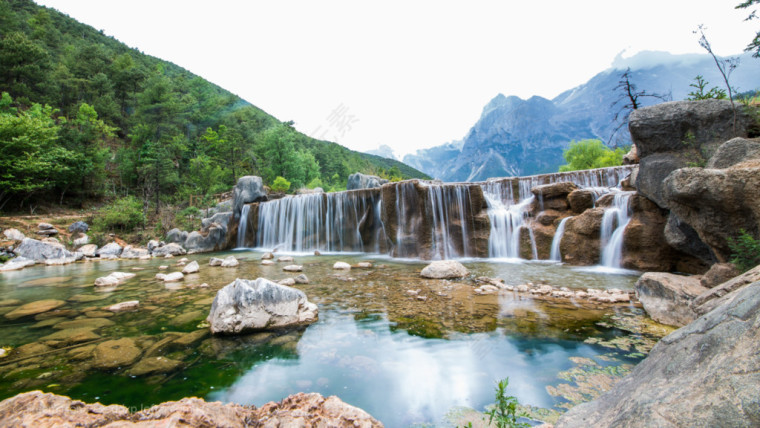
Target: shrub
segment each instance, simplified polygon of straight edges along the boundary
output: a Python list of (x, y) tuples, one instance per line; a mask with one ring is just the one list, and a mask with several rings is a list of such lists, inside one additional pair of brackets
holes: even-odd
[(142, 203), (136, 198), (132, 196), (128, 196), (116, 200), (101, 209), (100, 213), (95, 217), (94, 226), (101, 230), (118, 230), (124, 232), (130, 232), (135, 228), (144, 224), (145, 218), (142, 208)]
[(526, 423), (518, 422), (516, 413), (518, 402), (516, 397), (506, 395), (506, 389), (508, 385), (509, 377), (497, 382), (495, 398), (496, 402), (495, 405), (485, 412), (489, 417), (488, 424), (491, 425), (494, 421), (497, 428), (525, 428), (531, 426)]
[(189, 206), (179, 212), (178, 212), (174, 220), (174, 224), (182, 230), (192, 231), (200, 228), (200, 219), (202, 218), (202, 214), (201, 210), (197, 207), (193, 206)]
[(588, 139), (580, 141), (572, 141), (567, 149), (563, 152), (563, 156), (567, 164), (560, 166), (559, 171), (564, 172), (622, 165), (623, 156), (628, 152), (625, 148), (619, 147), (613, 150), (604, 145), (601, 140), (593, 139)]
[(760, 241), (756, 239), (744, 230), (742, 228), (737, 239), (729, 239), (729, 247), (732, 252), (732, 257), (731, 261), (737, 268), (743, 272), (750, 270), (756, 266), (760, 265)]
[(277, 193), (286, 192), (290, 187), (290, 182), (283, 177), (279, 176), (278, 175), (270, 187), (272, 191)]

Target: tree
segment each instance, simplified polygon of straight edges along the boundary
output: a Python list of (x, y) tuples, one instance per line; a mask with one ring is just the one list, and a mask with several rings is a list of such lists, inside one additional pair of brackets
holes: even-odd
[(53, 189), (70, 170), (70, 160), (76, 157), (74, 153), (57, 144), (59, 128), (53, 117), (55, 110), (48, 106), (33, 104), (31, 108), (25, 111), (9, 107), (13, 99), (5, 91), (0, 99), (0, 210), (12, 199), (18, 199), (21, 205), (34, 193)]
[(277, 193), (286, 192), (290, 187), (291, 183), (283, 177), (277, 176), (270, 187), (272, 191)]
[(617, 148), (613, 151), (607, 147), (599, 139), (588, 139), (580, 141), (572, 141), (567, 149), (564, 151), (563, 156), (567, 164), (560, 166), (559, 171), (563, 172), (588, 169), (622, 165), (622, 159), (626, 152), (625, 148)]
[[(760, 31), (758, 31), (755, 36), (753, 40), (749, 43), (745, 49), (745, 51), (750, 52), (754, 51), (753, 57), (760, 57)], [(736, 9), (748, 9), (753, 5), (760, 4), (760, 0), (747, 0), (736, 6)], [(759, 18), (757, 14), (757, 10), (753, 9), (750, 13), (750, 15), (744, 20), (748, 21)]]
[(736, 134), (737, 110), (734, 102), (733, 91), (730, 85), (729, 80), (730, 76), (734, 70), (738, 67), (740, 59), (739, 57), (731, 57), (720, 59), (714, 53), (704, 31), (705, 29), (704, 25), (700, 25), (695, 32), (700, 35), (699, 42), (700, 46), (704, 48), (712, 57), (724, 81), (728, 94), (728, 98), (731, 103), (733, 112), (733, 126), (734, 134)]
[(49, 56), (46, 50), (27, 37), (23, 32), (13, 32), (0, 39), (0, 87), (8, 88), (15, 97), (33, 97), (40, 93), (40, 84), (45, 82), (49, 64)]
[(689, 93), (687, 100), (692, 100), (692, 101), (708, 99), (726, 99), (726, 91), (718, 88), (719, 87), (714, 87), (706, 91), (709, 84), (700, 74), (695, 77), (695, 82), (688, 85), (696, 89)]
[(618, 109), (614, 117), (613, 121), (620, 121), (619, 125), (614, 129), (608, 141), (612, 141), (614, 136), (622, 127), (627, 125), (632, 111), (637, 109), (642, 106), (643, 99), (648, 98), (655, 98), (666, 102), (672, 98), (671, 94), (666, 94), (650, 93), (644, 90), (639, 90), (632, 81), (632, 72), (629, 66), (620, 77), (618, 84), (614, 90), (619, 92), (619, 98), (610, 106), (613, 108), (617, 107)]

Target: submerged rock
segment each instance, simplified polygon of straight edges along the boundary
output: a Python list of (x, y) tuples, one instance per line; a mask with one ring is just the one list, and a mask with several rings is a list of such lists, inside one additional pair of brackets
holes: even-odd
[(6, 319), (13, 320), (50, 311), (64, 305), (64, 301), (52, 299), (46, 299), (25, 304), (4, 315)]
[(98, 344), (94, 350), (93, 361), (93, 366), (102, 369), (111, 369), (133, 365), (139, 358), (142, 352), (132, 338), (123, 338), (116, 340), (111, 340)]
[(128, 279), (132, 278), (137, 275), (133, 273), (113, 272), (105, 277), (100, 277), (96, 279), (94, 284), (96, 287), (100, 287), (115, 286), (124, 281)]
[(318, 307), (310, 302), (302, 291), (274, 283), (262, 277), (255, 280), (237, 279), (217, 292), (208, 317), (211, 333), (239, 333), (250, 330), (265, 330), (308, 324), (317, 321)]
[(760, 282), (756, 282), (729, 296), (719, 307), (693, 322), (667, 336), (654, 346), (648, 356), (610, 390), (596, 400), (576, 406), (562, 416), (554, 427), (558, 428), (583, 427), (673, 427), (689, 426), (710, 427), (743, 427), (758, 426), (760, 402), (760, 355), (757, 351), (760, 346)]
[(452, 260), (444, 260), (440, 261), (434, 261), (423, 269), (420, 274), (424, 278), (438, 279), (457, 278), (461, 278), (469, 275), (469, 272), (460, 262)]
[(657, 272), (648, 272), (641, 276), (635, 285), (637, 297), (651, 318), (661, 323), (676, 326), (682, 326), (688, 324), (696, 318), (696, 314), (690, 307), (691, 302), (698, 296), (708, 290), (701, 286), (699, 277), (693, 277)]
[(109, 306), (105, 309), (112, 312), (119, 312), (137, 309), (139, 306), (139, 301), (135, 300), (129, 301), (122, 302)]
[(134, 365), (128, 372), (130, 376), (140, 376), (161, 373), (167, 373), (175, 370), (179, 368), (183, 365), (182, 361), (175, 360), (168, 358), (158, 356), (160, 357), (150, 357), (144, 358)]

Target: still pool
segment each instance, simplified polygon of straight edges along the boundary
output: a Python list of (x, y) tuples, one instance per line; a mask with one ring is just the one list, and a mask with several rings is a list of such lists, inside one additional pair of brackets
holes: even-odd
[[(390, 427), (424, 424), (449, 425), (445, 416), (461, 406), (481, 410), (493, 401), (494, 382), (509, 376), (509, 392), (524, 404), (560, 410), (593, 397), (637, 363), (668, 329), (653, 323), (634, 305), (592, 306), (583, 303), (537, 300), (515, 294), (475, 295), (475, 276), (497, 277), (512, 285), (529, 282), (576, 288), (632, 288), (636, 274), (601, 274), (558, 265), (465, 260), (472, 277), (456, 281), (420, 279), (419, 272), (426, 263), (360, 255), (294, 255), (311, 283), (297, 286), (320, 308), (319, 321), (304, 329), (230, 337), (209, 336), (205, 322), (216, 291), (237, 278), (266, 278), (277, 281), (294, 275), (282, 271), (283, 263), (262, 267), (257, 250), (187, 256), (201, 264), (200, 273), (187, 275), (181, 283), (169, 285), (155, 279), (155, 273), (179, 271), (175, 259), (84, 262), (63, 266), (37, 266), (18, 271), (0, 273), (0, 346), (13, 349), (8, 356), (0, 360), (0, 399), (36, 388), (89, 402), (116, 403), (137, 409), (187, 396), (257, 405), (301, 391), (336, 396), (367, 411)], [(99, 367), (96, 346), (106, 341), (127, 338), (140, 357), (117, 368)], [(23, 304), (48, 298), (65, 302), (52, 311), (13, 320), (3, 316)], [(131, 272), (137, 275), (111, 290), (97, 290), (93, 280), (114, 271)], [(138, 311), (112, 314), (101, 308), (126, 300), (140, 300)], [(210, 267), (209, 258), (234, 254), (242, 263), (236, 268)], [(356, 262), (373, 260), (374, 268), (333, 271), (335, 261)], [(147, 365), (158, 357), (172, 364)]]

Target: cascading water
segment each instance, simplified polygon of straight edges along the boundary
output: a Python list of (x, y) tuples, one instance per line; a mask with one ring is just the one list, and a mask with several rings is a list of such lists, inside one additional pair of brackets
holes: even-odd
[(562, 261), (561, 257), (560, 246), (561, 240), (565, 230), (566, 222), (573, 217), (567, 217), (561, 220), (558, 226), (555, 234), (552, 241), (550, 256), (550, 260), (560, 262)]
[[(472, 210), (470, 199), (469, 185), (457, 185), (445, 186), (439, 185), (428, 185), (428, 196), (429, 204), (426, 208), (429, 212), (429, 216), (432, 220), (432, 229), (431, 233), (433, 258), (446, 259), (454, 257), (466, 257), (471, 256), (468, 236), (472, 227), (468, 220), (467, 212)], [(461, 244), (461, 250), (459, 249), (457, 244)]]
[(610, 188), (618, 186), (619, 182), (631, 172), (632, 166), (613, 167), (590, 170), (491, 180), (481, 184), (488, 206), (488, 213), (491, 224), (491, 228), (489, 240), (489, 257), (496, 258), (520, 258), (520, 234), (523, 226), (528, 230), (533, 258), (537, 260), (537, 254), (535, 238), (529, 226), (530, 219), (528, 211), (535, 198), (531, 191), (533, 187), (567, 181), (571, 182), (582, 188), (592, 188), (596, 197), (608, 192)]
[(606, 267), (615, 268), (620, 268), (622, 263), (623, 237), (625, 228), (630, 221), (631, 215), (629, 202), (631, 197), (635, 192), (619, 192), (614, 195), (613, 204), (605, 210), (602, 218), (601, 237), (600, 243), (601, 247), (601, 265)]
[(250, 209), (250, 205), (243, 205), (241, 212), (237, 235), (237, 248), (243, 248), (245, 245), (245, 237), (247, 230), (247, 226), (249, 213)]
[[(293, 196), (260, 204), (259, 211), (259, 232), (257, 238), (257, 246), (261, 248), (276, 248), (283, 251), (302, 252), (317, 250), (331, 252), (359, 252), (374, 251), (379, 252), (387, 246), (387, 239), (384, 226), (380, 218), (382, 207), (379, 193), (352, 191), (325, 194), (321, 193)], [(364, 237), (360, 231), (364, 227), (369, 231)]]

